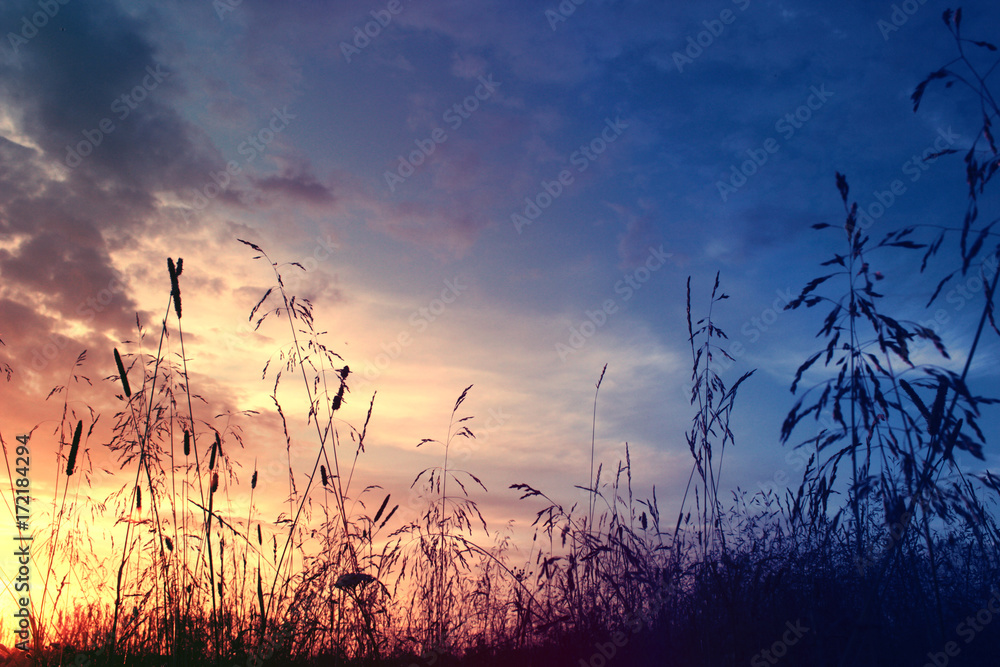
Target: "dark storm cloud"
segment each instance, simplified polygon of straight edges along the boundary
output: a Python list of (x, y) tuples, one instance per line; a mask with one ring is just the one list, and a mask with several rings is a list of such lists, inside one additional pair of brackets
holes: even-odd
[[(91, 6), (84, 3), (68, 3), (32, 40), (19, 46), (16, 54), (0, 66), (0, 92), (19, 118), (24, 132), (50, 157), (69, 167), (71, 182), (82, 172), (92, 172), (96, 177), (135, 187), (164, 190), (196, 185), (199, 175), (218, 165), (218, 156), (202, 152), (202, 132), (184, 121), (170, 105), (181, 84), (166, 54), (158, 53), (143, 35), (144, 23), (123, 14), (110, 5)], [(32, 6), (21, 2), (19, 7), (8, 7), (0, 22), (8, 24)]]
[[(6, 37), (0, 60), (0, 96), (17, 134), (0, 142), (0, 242), (8, 246), (0, 252), (1, 292), (35, 308), (43, 307), (69, 320), (82, 321), (102, 331), (125, 332), (134, 320), (136, 305), (128, 295), (124, 278), (113, 267), (109, 252), (132, 236), (155, 234), (156, 194), (198, 185), (222, 161), (198, 128), (184, 121), (171, 105), (180, 87), (179, 76), (171, 70), (168, 54), (158, 53), (144, 34), (145, 24), (110, 5), (73, 2), (59, 6), (56, 14), (25, 41)], [(0, 11), (0, 26), (15, 26), (39, 9), (35, 2), (6, 3)]]
[[(0, 291), (35, 308), (43, 306), (70, 319), (92, 323), (95, 327), (121, 329), (130, 325), (135, 310), (134, 304), (124, 291), (124, 280), (111, 265), (105, 240), (95, 221), (122, 217), (120, 204), (111, 203), (95, 197), (72, 197), (63, 183), (48, 180), (38, 161), (37, 151), (5, 141), (0, 143), (0, 241), (14, 242), (10, 248), (0, 249)], [(127, 192), (122, 197), (128, 202)]]

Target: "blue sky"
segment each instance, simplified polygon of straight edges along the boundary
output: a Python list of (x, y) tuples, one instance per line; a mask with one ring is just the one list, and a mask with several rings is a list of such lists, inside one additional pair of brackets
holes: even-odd
[[(781, 422), (796, 398), (788, 392), (796, 367), (817, 348), (821, 313), (780, 310), (842, 245), (840, 237), (810, 225), (844, 220), (834, 175), (843, 172), (864, 211), (900, 181), (872, 235), (908, 224), (960, 224), (966, 189), (960, 154), (923, 165), (918, 158), (932, 147), (968, 148), (980, 121), (968, 91), (931, 86), (917, 114), (909, 98), (918, 81), (956, 55), (938, 3), (720, 1), (715, 3), (446, 1), (349, 3), (171, 2), (94, 3), (72, 0), (29, 27), (42, 2), (8, 2), (0, 12), (0, 251), (0, 356), (16, 370), (4, 393), (3, 437), (54, 416), (43, 397), (85, 347), (96, 379), (110, 374), (110, 348), (133, 336), (136, 316), (155, 329), (166, 294), (164, 256), (184, 258), (186, 330), (193, 377), (217, 415), (227, 409), (258, 409), (241, 463), (269, 460), (280, 431), (259, 369), (288, 337), (278, 326), (248, 333), (245, 317), (269, 285), (269, 273), (236, 238), (258, 242), (273, 258), (306, 266), (293, 287), (315, 304), (318, 325), (356, 374), (345, 415), (360, 427), (372, 393), (378, 389), (369, 452), (359, 465), (369, 481), (401, 489), (434, 458), (415, 443), (442, 435), (454, 400), (465, 386), (475, 385), (466, 406), (483, 436), (466, 463), (492, 490), (482, 501), (496, 521), (531, 515), (505, 487), (527, 481), (570, 503), (587, 480), (594, 382), (608, 363), (598, 408), (597, 445), (600, 460), (613, 467), (629, 442), (640, 496), (656, 484), (661, 503), (675, 508), (692, 465), (683, 433), (690, 423), (684, 282), (691, 275), (696, 316), (704, 314), (716, 271), (731, 298), (717, 306), (713, 317), (741, 348), (727, 381), (756, 367), (734, 410), (737, 446), (728, 453), (723, 482), (755, 490), (781, 472), (800, 473), (777, 442)], [(953, 260), (943, 259), (922, 277), (908, 254), (878, 255), (888, 305), (900, 318), (931, 319), (921, 306)], [(962, 296), (939, 303), (949, 317), (940, 332), (959, 364), (970, 342), (975, 310)], [(973, 39), (994, 39), (1000, 7), (984, 1), (964, 5), (964, 27)], [(971, 374), (983, 390), (996, 384), (997, 345), (990, 338)], [(300, 473), (313, 458), (307, 428), (299, 423)], [(98, 383), (105, 395), (90, 400), (113, 411), (111, 386)], [(53, 339), (59, 350), (32, 363)]]

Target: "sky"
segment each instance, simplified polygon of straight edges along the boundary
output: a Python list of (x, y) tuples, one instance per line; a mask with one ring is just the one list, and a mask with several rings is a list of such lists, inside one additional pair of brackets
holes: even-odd
[[(475, 496), (492, 528), (525, 531), (539, 505), (519, 500), (509, 484), (530, 483), (564, 504), (585, 503), (595, 386), (606, 363), (593, 429), (597, 462), (614, 469), (629, 446), (636, 496), (647, 497), (655, 486), (665, 516), (675, 513), (692, 467), (687, 444), (691, 359), (685, 320), (685, 284), (690, 276), (695, 318), (705, 315), (716, 273), (730, 298), (715, 305), (712, 318), (727, 334), (735, 363), (719, 372), (728, 383), (754, 368), (732, 413), (736, 444), (726, 452), (721, 486), (756, 491), (801, 476), (802, 462), (778, 442), (781, 423), (797, 397), (788, 391), (797, 366), (824, 343), (815, 338), (824, 312), (782, 309), (843, 245), (843, 236), (811, 225), (845, 219), (834, 175), (844, 173), (876, 236), (907, 224), (961, 224), (967, 188), (960, 154), (922, 162), (933, 151), (970, 146), (981, 119), (968, 91), (931, 86), (917, 114), (909, 97), (920, 80), (955, 57), (955, 45), (941, 18), (945, 3), (722, 0), (712, 2), (453, 0), (346, 3), (212, 0), (129, 2), (6, 1), (0, 9), (0, 358), (14, 373), (0, 384), (0, 431), (6, 443), (35, 427), (33, 489), (52, 498), (62, 394), (46, 400), (52, 386), (68, 386), (71, 405), (91, 427), (88, 405), (103, 416), (86, 442), (90, 495), (102, 499), (135, 475), (101, 445), (120, 402), (112, 350), (135, 353), (155, 350), (170, 288), (165, 258), (181, 258), (185, 349), (198, 418), (242, 429), (244, 443), (228, 447), (237, 474), (226, 490), (239, 506), (255, 465), (277, 484), (263, 499), (262, 520), (280, 511), (285, 439), (261, 369), (290, 341), (289, 329), (273, 318), (254, 331), (249, 312), (273, 283), (272, 269), (238, 238), (255, 243), (281, 264), (290, 291), (311, 302), (324, 342), (352, 368), (342, 420), (359, 428), (377, 391), (355, 488), (375, 483), (405, 500), (416, 473), (440, 462), (442, 451), (419, 440), (445, 437), (456, 397), (473, 385), (459, 412), (479, 438), (459, 458), (490, 490)], [(922, 305), (956, 257), (953, 253), (917, 276), (912, 252), (874, 255), (887, 305), (902, 319), (933, 320), (959, 369), (971, 341), (981, 287), (946, 294), (929, 312)], [(299, 388), (285, 377), (281, 391), (291, 430), (295, 473), (308, 474), (316, 453)], [(964, 28), (972, 39), (996, 40), (1000, 6), (981, 0), (964, 6)], [(978, 353), (969, 378), (979, 387), (997, 386), (995, 336)], [(169, 317), (168, 354), (180, 355), (175, 318)], [(400, 520), (415, 520), (420, 507), (410, 499), (400, 510)], [(80, 352), (88, 352), (78, 371), (92, 382), (69, 380)], [(969, 470), (997, 467), (990, 451)], [(828, 377), (818, 366), (803, 384)]]

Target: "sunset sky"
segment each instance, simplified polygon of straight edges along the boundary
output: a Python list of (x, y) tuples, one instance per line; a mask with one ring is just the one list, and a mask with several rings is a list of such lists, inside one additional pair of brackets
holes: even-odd
[[(843, 244), (843, 235), (810, 226), (844, 221), (834, 173), (844, 172), (863, 211), (886, 209), (871, 226), (873, 237), (906, 224), (961, 224), (967, 188), (960, 153), (925, 164), (920, 157), (945, 148), (968, 149), (981, 120), (968, 91), (931, 86), (916, 115), (909, 97), (917, 83), (956, 55), (937, 0), (899, 3), (720, 0), (713, 2), (459, 0), (270, 3), (228, 0), (109, 3), (17, 1), (0, 5), (0, 361), (14, 369), (9, 383), (0, 378), (0, 432), (7, 443), (41, 423), (32, 441), (34, 490), (51, 503), (62, 396), (44, 399), (54, 385), (66, 385), (75, 359), (85, 348), (84, 382), (69, 383), (71, 405), (90, 427), (86, 403), (103, 415), (89, 441), (94, 498), (102, 498), (131, 480), (102, 444), (120, 403), (112, 350), (138, 354), (137, 316), (147, 333), (141, 350), (154, 353), (170, 287), (165, 259), (182, 257), (185, 348), (198, 417), (226, 427), (225, 412), (258, 411), (232, 420), (242, 428), (246, 448), (227, 451), (242, 467), (228, 491), (239, 508), (255, 463), (265, 476), (262, 521), (281, 511), (284, 441), (262, 368), (290, 340), (287, 326), (275, 319), (254, 332), (247, 315), (274, 280), (269, 266), (237, 238), (257, 243), (277, 262), (300, 262), (307, 271), (283, 266), (290, 291), (313, 302), (317, 330), (352, 369), (343, 419), (360, 429), (374, 391), (378, 392), (355, 487), (378, 483), (404, 501), (414, 475), (439, 461), (441, 450), (415, 446), (423, 438), (443, 438), (456, 397), (474, 384), (460, 412), (480, 439), (461, 461), (490, 488), (476, 497), (494, 529), (515, 518), (521, 531), (541, 506), (518, 501), (510, 483), (529, 482), (563, 503), (586, 502), (591, 427), (595, 382), (608, 364), (597, 407), (597, 459), (612, 469), (630, 446), (636, 496), (656, 495), (671, 522), (692, 466), (688, 449), (690, 356), (685, 321), (685, 281), (691, 276), (694, 314), (703, 316), (717, 271), (729, 299), (715, 306), (713, 318), (728, 335), (738, 362), (722, 374), (728, 383), (757, 368), (735, 405), (736, 448), (726, 451), (722, 485), (755, 491), (786, 475), (797, 483), (802, 466), (779, 445), (779, 428), (795, 397), (788, 391), (797, 366), (823, 344), (813, 337), (825, 312), (781, 309)], [(915, 253), (873, 255), (888, 308), (900, 319), (932, 320), (922, 304), (957, 256), (948, 244), (924, 276), (913, 276)], [(963, 281), (969, 294), (947, 293), (936, 305), (948, 317), (938, 328), (959, 370), (972, 335), (982, 288)], [(297, 384), (282, 380), (297, 474), (308, 474), (317, 449)], [(982, 0), (963, 6), (969, 37), (996, 41), (1000, 5)], [(997, 385), (998, 347), (992, 335), (977, 355), (970, 381), (984, 393)], [(984, 462), (969, 460), (970, 469), (997, 468), (995, 451)], [(181, 354), (173, 315), (168, 354)], [(401, 521), (416, 519), (418, 505), (400, 508)], [(100, 530), (113, 531), (111, 505)], [(817, 367), (804, 384), (828, 377)]]

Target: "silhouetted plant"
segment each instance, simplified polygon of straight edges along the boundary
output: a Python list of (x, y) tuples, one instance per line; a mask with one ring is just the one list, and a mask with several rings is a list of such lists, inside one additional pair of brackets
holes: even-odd
[[(931, 343), (946, 360), (949, 356), (939, 334), (925, 325), (890, 317), (878, 307), (882, 298), (873, 285), (884, 276), (869, 267), (868, 251), (887, 248), (926, 249), (919, 269), (923, 272), (950, 233), (958, 233), (961, 267), (941, 279), (928, 300), (929, 307), (956, 273), (964, 275), (983, 248), (997, 220), (978, 226), (978, 197), (997, 170), (997, 151), (990, 129), (998, 108), (986, 84), (986, 75), (981, 75), (964, 52), (966, 43), (995, 52), (994, 45), (963, 39), (960, 30), (962, 12), (947, 10), (943, 17), (958, 46), (960, 56), (919, 83), (912, 97), (916, 111), (930, 81), (944, 79), (948, 88), (957, 80), (969, 86), (978, 96), (984, 124), (965, 159), (970, 196), (961, 228), (937, 227), (936, 237), (926, 244), (913, 240), (918, 224), (890, 232), (876, 244), (858, 222), (857, 203), (849, 204), (846, 178), (837, 173), (837, 185), (847, 213), (845, 225), (847, 252), (823, 263), (841, 269), (811, 280), (787, 309), (827, 304), (831, 306), (818, 335), (828, 343), (799, 367), (792, 385), (793, 393), (806, 372), (820, 359), (839, 370), (836, 376), (813, 387), (797, 402), (781, 427), (783, 443), (810, 413), (816, 421), (829, 409), (833, 413), (820, 432), (800, 445), (812, 445), (818, 464), (808, 469), (802, 486), (810, 489), (812, 519), (825, 512), (842, 459), (850, 458), (851, 478), (846, 506), (852, 517), (853, 558), (861, 575), (869, 575), (869, 566), (877, 564), (861, 609), (861, 622), (870, 622), (875, 611), (874, 601), (893, 584), (886, 579), (894, 559), (901, 558), (905, 545), (913, 546), (907, 529), (912, 525), (921, 526), (935, 619), (943, 642), (945, 633), (945, 599), (932, 520), (942, 521), (946, 530), (963, 527), (975, 533), (981, 553), (988, 558), (998, 543), (995, 525), (955, 457), (960, 450), (982, 460), (985, 437), (979, 426), (980, 407), (997, 401), (973, 394), (965, 382), (986, 321), (992, 323), (997, 271), (994, 250), (992, 281), (984, 275), (986, 298), (977, 329), (961, 373), (936, 365), (915, 365), (910, 358), (916, 342)], [(875, 556), (877, 536), (867, 533), (877, 500), (890, 535), (883, 553)], [(816, 288), (836, 276), (846, 279), (846, 293), (836, 299), (821, 295)], [(840, 663), (853, 659), (859, 635), (853, 631)], [(977, 157), (981, 140), (989, 146), (990, 160), (981, 164)], [(927, 157), (933, 159), (957, 150), (949, 149)], [(971, 74), (957, 72), (956, 65), (964, 65)], [(939, 480), (946, 470), (951, 473), (951, 480)], [(986, 535), (991, 535), (992, 549), (983, 542)], [(812, 403), (802, 405), (811, 393)], [(822, 222), (816, 228), (832, 227)]]
[[(5, 377), (7, 382), (10, 382), (13, 374), (13, 369), (8, 363), (4, 362), (0, 362), (0, 374), (3, 374)], [(0, 341), (0, 346), (4, 346), (6, 345), (1, 338)]]
[[(720, 521), (723, 510), (718, 496), (723, 458), (727, 444), (735, 444), (734, 435), (730, 427), (730, 419), (738, 389), (755, 371), (746, 372), (728, 389), (712, 363), (718, 353), (731, 362), (733, 358), (719, 343), (729, 338), (712, 320), (715, 304), (729, 298), (727, 294), (719, 292), (720, 282), (717, 272), (710, 299), (707, 316), (692, 324), (691, 309), (691, 279), (687, 279), (686, 304), (687, 323), (692, 359), (692, 385), (690, 403), (697, 408), (692, 421), (692, 428), (686, 435), (689, 448), (694, 459), (694, 465), (682, 500), (675, 533), (675, 542), (682, 523), (681, 519), (696, 471), (702, 482), (700, 501), (696, 490), (696, 507), (700, 512), (697, 538), (705, 559), (712, 552), (712, 540), (718, 537), (721, 548), (725, 550), (725, 540)], [(719, 450), (715, 460), (714, 448)]]

